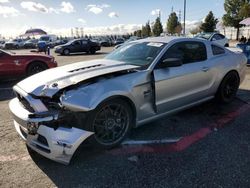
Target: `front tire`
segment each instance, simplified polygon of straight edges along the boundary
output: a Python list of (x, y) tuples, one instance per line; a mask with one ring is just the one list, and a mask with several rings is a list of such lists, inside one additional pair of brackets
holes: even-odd
[(38, 62), (34, 62), (30, 64), (27, 69), (27, 76), (30, 76), (43, 71), (47, 69), (48, 68), (44, 63)]
[(220, 86), (217, 92), (216, 97), (219, 101), (220, 102), (224, 103), (228, 103), (232, 102), (236, 95), (239, 87), (240, 81), (240, 79), (237, 73), (235, 72), (231, 72), (227, 74), (222, 81)]
[(95, 54), (96, 52), (97, 51), (93, 48), (91, 48), (90, 51), (91, 54)]
[(115, 99), (106, 101), (101, 104), (93, 111), (90, 114), (87, 121), (87, 129), (95, 134), (91, 137), (90, 142), (95, 146), (102, 149), (109, 149), (114, 147), (118, 145), (125, 139), (129, 132), (132, 126), (133, 121), (133, 117), (132, 110), (129, 104), (123, 100), (119, 99)]
[(64, 49), (63, 51), (63, 55), (67, 55), (66, 56), (70, 54), (70, 50), (68, 49)]

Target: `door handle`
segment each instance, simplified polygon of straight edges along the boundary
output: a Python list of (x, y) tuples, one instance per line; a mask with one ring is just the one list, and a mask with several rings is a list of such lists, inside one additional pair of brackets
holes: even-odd
[(202, 70), (203, 72), (207, 72), (209, 69), (209, 67), (203, 67)]

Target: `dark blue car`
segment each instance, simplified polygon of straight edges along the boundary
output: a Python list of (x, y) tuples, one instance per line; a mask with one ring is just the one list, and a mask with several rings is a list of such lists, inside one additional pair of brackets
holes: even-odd
[(237, 47), (243, 50), (243, 52), (246, 56), (248, 59), (248, 60), (247, 64), (250, 65), (250, 43), (246, 43), (248, 44), (237, 44)]

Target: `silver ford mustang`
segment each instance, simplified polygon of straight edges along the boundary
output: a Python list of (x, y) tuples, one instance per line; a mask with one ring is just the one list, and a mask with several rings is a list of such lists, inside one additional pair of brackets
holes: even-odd
[(185, 109), (216, 97), (220, 101), (226, 103), (233, 101), (240, 84), (245, 76), (246, 58), (241, 52), (233, 52), (223, 47), (204, 40), (172, 37), (165, 38), (151, 38), (135, 41), (124, 45), (110, 54), (104, 59), (76, 63), (48, 70), (30, 77), (17, 84), (14, 88), (17, 97), (10, 102), (9, 106), (13, 115), (15, 128), (19, 134), (26, 142), (29, 147), (44, 156), (61, 163), (68, 164), (79, 145), (87, 139), (97, 147), (107, 149), (120, 144), (127, 135), (130, 129), (164, 116)]

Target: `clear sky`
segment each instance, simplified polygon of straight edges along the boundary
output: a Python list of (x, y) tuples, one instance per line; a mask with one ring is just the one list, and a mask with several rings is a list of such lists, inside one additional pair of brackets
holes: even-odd
[[(182, 11), (181, 17), (183, 21), (183, 0), (100, 0), (70, 0), (66, 1), (56, 0), (37, 0), (33, 1), (11, 0), (0, 0), (0, 34), (4, 36), (10, 36), (23, 33), (26, 29), (39, 27), (45, 29), (49, 32), (53, 32), (57, 34), (61, 34), (70, 35), (70, 28), (83, 27), (85, 33), (95, 32), (97, 34), (117, 32), (119, 33), (132, 31), (139, 28), (141, 24), (145, 24), (149, 19), (152, 23), (157, 16), (158, 10), (161, 10), (161, 16), (164, 27), (172, 8), (176, 12)], [(213, 11), (216, 17), (221, 18), (224, 13), (224, 9), (223, 6), (224, 0), (187, 0), (187, 13), (186, 18), (188, 27), (192, 27), (197, 21), (201, 21), (208, 13), (211, 9)]]

